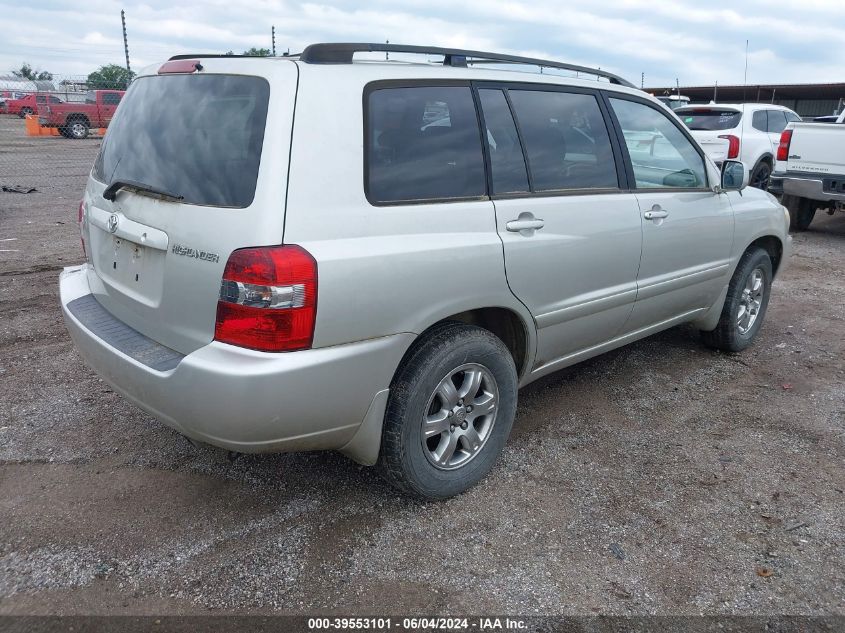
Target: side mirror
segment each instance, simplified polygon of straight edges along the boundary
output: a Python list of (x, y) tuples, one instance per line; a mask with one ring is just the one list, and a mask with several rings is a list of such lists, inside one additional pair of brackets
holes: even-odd
[(749, 174), (744, 164), (741, 161), (727, 160), (723, 162), (721, 170), (721, 181), (720, 186), (722, 191), (740, 191), (747, 187), (749, 183)]

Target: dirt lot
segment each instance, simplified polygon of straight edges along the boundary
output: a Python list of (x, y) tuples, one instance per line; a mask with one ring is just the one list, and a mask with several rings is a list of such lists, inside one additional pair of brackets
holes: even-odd
[(819, 217), (812, 230), (797, 237), (789, 270), (775, 285), (766, 324), (756, 345), (739, 357), (705, 350), (692, 330), (680, 327), (543, 379), (522, 391), (515, 429), (505, 454), (486, 483), (446, 503), (420, 504), (406, 500), (380, 481), (376, 473), (335, 454), (244, 456), (232, 461), (221, 451), (198, 448), (113, 393), (79, 360), (63, 327), (57, 300), (57, 271), (82, 259), (74, 214), (98, 142), (22, 138), (20, 121), (0, 116), (0, 183), (37, 186), (35, 194), (0, 194), (0, 380), (0, 613), (325, 613), (716, 614), (841, 614), (845, 612), (845, 215)]

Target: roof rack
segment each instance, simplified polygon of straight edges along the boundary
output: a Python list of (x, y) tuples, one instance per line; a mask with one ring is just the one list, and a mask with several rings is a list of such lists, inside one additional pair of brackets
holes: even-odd
[(315, 64), (347, 64), (352, 62), (355, 53), (363, 52), (407, 53), (444, 56), (443, 64), (455, 67), (465, 67), (469, 64), (478, 63), (505, 63), (537, 66), (543, 68), (554, 68), (606, 78), (612, 83), (633, 88), (637, 88), (633, 84), (615, 74), (599, 69), (549, 60), (470, 50), (422, 46), (368, 43), (321, 43), (307, 46), (299, 56), (299, 61)]

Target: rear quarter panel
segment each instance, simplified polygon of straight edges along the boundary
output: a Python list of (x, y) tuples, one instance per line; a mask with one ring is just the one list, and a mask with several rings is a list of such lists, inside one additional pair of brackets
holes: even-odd
[(520, 315), (527, 330), (530, 358), (534, 345), (533, 319), (524, 306), (511, 294), (505, 275), (502, 244), (496, 230), (495, 210), (490, 200), (374, 207), (364, 193), (364, 153), (363, 92), (370, 76), (347, 66), (335, 67), (300, 64), (300, 79), (294, 126), (284, 242), (299, 244), (313, 254), (318, 263), (319, 277), (317, 320), (313, 346), (322, 347), (405, 332), (418, 334), (443, 318), (465, 310), (486, 307), (507, 307)]

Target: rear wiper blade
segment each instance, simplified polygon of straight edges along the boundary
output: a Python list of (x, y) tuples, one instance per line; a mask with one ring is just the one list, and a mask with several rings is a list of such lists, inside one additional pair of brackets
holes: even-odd
[(143, 193), (151, 194), (162, 199), (177, 201), (183, 200), (184, 196), (164, 191), (143, 183), (129, 180), (115, 180), (102, 193), (103, 198), (110, 201), (114, 201), (119, 190), (125, 188)]

